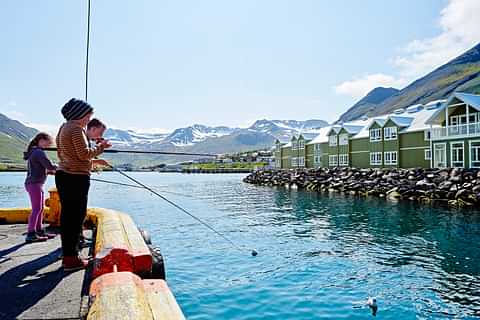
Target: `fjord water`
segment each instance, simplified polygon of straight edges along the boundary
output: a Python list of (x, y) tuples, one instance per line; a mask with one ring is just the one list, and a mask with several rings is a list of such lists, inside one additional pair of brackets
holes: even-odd
[[(160, 247), (166, 261), (168, 282), (188, 319), (366, 319), (373, 318), (369, 308), (365, 306), (368, 297), (375, 296), (378, 302), (378, 319), (399, 319), (474, 318), (480, 314), (480, 213), (416, 206), (405, 203), (393, 203), (378, 199), (363, 199), (248, 185), (242, 182), (243, 175), (195, 175), (144, 173), (131, 173), (134, 177), (151, 186), (198, 216), (238, 244), (247, 247), (242, 253), (194, 220), (144, 190), (92, 182), (89, 205), (116, 209), (129, 213), (139, 226), (150, 231), (154, 243)], [(0, 174), (0, 207), (28, 206), (28, 199), (23, 189), (23, 173)], [(103, 173), (96, 178), (128, 182), (116, 173)], [(258, 257), (252, 257), (248, 248), (257, 248)]]

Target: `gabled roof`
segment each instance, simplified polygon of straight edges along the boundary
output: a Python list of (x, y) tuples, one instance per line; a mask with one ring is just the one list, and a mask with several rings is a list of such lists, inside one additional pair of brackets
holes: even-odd
[(365, 126), (359, 125), (349, 124), (345, 124), (341, 127), (347, 131), (347, 133), (352, 134), (356, 134), (361, 131), (361, 129)]
[(402, 117), (394, 115), (388, 117), (386, 122), (388, 122), (388, 120), (390, 120), (398, 126), (401, 127), (408, 127), (413, 122), (414, 118), (412, 117)]
[(438, 124), (440, 121), (439, 116), (443, 114), (448, 105), (452, 104), (452, 102), (456, 102), (458, 100), (467, 104), (480, 112), (480, 95), (470, 94), (468, 93), (454, 92), (442, 106), (435, 111), (426, 121), (427, 124)]
[(316, 144), (328, 142), (328, 133), (330, 132), (331, 128), (331, 126), (327, 126), (329, 127), (325, 127), (321, 128), (319, 134), (311, 141), (307, 144)]
[(334, 130), (335, 134), (338, 134), (342, 128), (342, 126), (340, 125), (333, 125), (335, 126), (331, 126), (327, 134), (327, 136), (331, 134), (332, 130), (333, 132)]

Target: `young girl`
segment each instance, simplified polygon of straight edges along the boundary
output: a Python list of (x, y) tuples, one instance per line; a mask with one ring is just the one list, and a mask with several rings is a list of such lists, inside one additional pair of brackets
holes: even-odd
[(42, 228), (43, 219), (44, 197), (43, 186), (47, 177), (47, 173), (52, 173), (56, 170), (56, 166), (52, 164), (45, 153), (42, 149), (51, 146), (53, 141), (52, 137), (46, 133), (41, 132), (37, 134), (31, 141), (28, 146), (27, 150), (24, 154), (24, 160), (27, 160), (28, 166), (28, 171), (25, 183), (25, 188), (29, 195), (31, 201), (32, 209), (28, 222), (28, 232), (26, 238), (26, 242), (28, 243), (44, 241), (55, 236), (47, 233)]

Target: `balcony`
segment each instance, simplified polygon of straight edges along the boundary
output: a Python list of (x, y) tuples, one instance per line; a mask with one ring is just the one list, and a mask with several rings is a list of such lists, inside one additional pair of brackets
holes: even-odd
[(453, 125), (448, 127), (432, 128), (431, 131), (431, 136), (432, 140), (437, 140), (441, 139), (461, 137), (480, 136), (480, 121), (475, 123), (466, 124), (458, 125)]

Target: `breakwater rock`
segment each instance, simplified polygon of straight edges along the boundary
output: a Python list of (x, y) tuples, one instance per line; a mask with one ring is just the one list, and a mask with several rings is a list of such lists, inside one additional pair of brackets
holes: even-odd
[(244, 182), (258, 185), (273, 186), (281, 186), (321, 192), (337, 192), (361, 196), (374, 196), (399, 200), (406, 200), (427, 203), (439, 202), (453, 206), (480, 208), (480, 171), (476, 169), (462, 169), (458, 168), (448, 169), (371, 169), (337, 168), (332, 169), (320, 168), (318, 169), (282, 170), (262, 170), (253, 172), (245, 178)]

